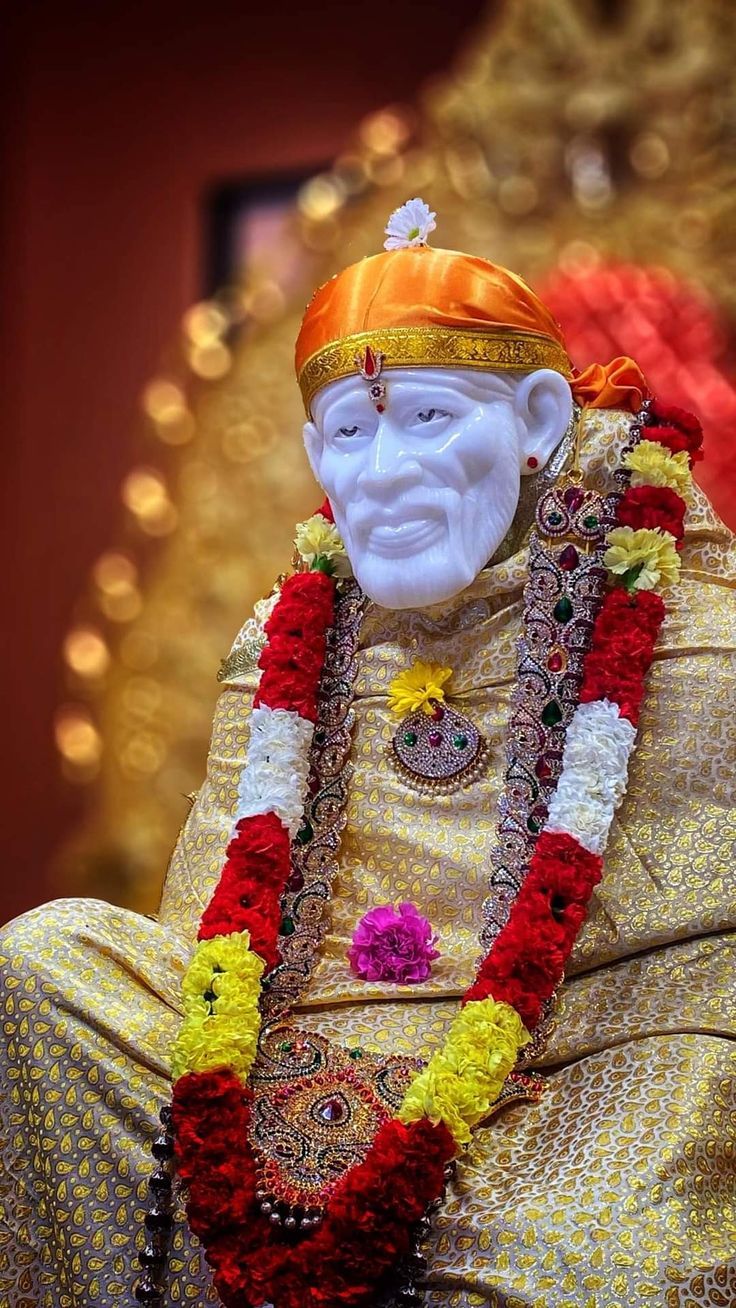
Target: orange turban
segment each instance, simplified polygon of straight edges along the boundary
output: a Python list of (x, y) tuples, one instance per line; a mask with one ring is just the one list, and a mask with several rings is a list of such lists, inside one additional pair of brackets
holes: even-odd
[[(420, 245), (380, 253), (349, 266), (316, 291), (306, 311), (296, 344), (296, 371), (308, 415), (314, 395), (324, 385), (357, 372), (366, 347), (383, 355), (383, 368), (430, 367), (466, 368), (490, 371), (554, 369), (570, 380), (576, 400), (577, 386), (560, 327), (535, 293), (517, 275), (484, 259), (457, 252)], [(588, 369), (581, 379), (587, 384), (579, 401), (593, 407), (633, 407), (633, 396), (647, 394), (645, 381), (634, 362), (617, 360), (623, 386), (609, 385), (607, 368)]]
[(423, 366), (475, 368), (493, 371), (550, 367), (570, 378), (571, 370), (560, 328), (542, 302), (518, 276), (483, 259), (453, 251), (418, 246), (381, 253), (351, 265), (317, 291), (307, 309), (296, 344), (296, 371), (308, 413), (314, 393), (327, 383), (357, 372), (355, 357), (367, 346), (384, 354), (384, 368)]
[(615, 408), (638, 412), (649, 392), (645, 379), (638, 365), (629, 356), (619, 356), (606, 365), (592, 364), (573, 378), (571, 385), (576, 402), (583, 407), (602, 408)]

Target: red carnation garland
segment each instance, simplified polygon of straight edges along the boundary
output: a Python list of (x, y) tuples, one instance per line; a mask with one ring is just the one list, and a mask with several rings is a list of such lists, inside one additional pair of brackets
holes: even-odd
[[(649, 590), (639, 590), (631, 594), (619, 586), (607, 594), (594, 627), (590, 651), (585, 658), (580, 703), (606, 699), (618, 705), (621, 715), (637, 726), (648, 672), (665, 613), (665, 606), (659, 595)], [(671, 534), (681, 549), (687, 504), (675, 491), (667, 487), (642, 486), (627, 488), (617, 508), (617, 524), (635, 530), (657, 528)], [(674, 406), (666, 406), (654, 400), (649, 405), (646, 439), (664, 445), (672, 454), (687, 450), (690, 467), (701, 456), (702, 429), (694, 416)]]
[(207, 1242), (218, 1227), (226, 1229), (250, 1220), (254, 1203), (255, 1169), (248, 1150), (242, 1147), (246, 1140), (250, 1114), (250, 1093), (229, 1069), (220, 1068), (208, 1073), (189, 1073), (178, 1080), (174, 1088), (172, 1107), (176, 1146), (175, 1158), (178, 1174), (188, 1189), (187, 1214), (191, 1228), (197, 1236)]
[(269, 971), (278, 961), (277, 940), (281, 918), (280, 901), (290, 872), (291, 846), (288, 832), (276, 814), (270, 812), (239, 820), (236, 826), (236, 833), (227, 848), (225, 865), (215, 891), (201, 918), (198, 939), (247, 930), (250, 934), (252, 947), (263, 959)]
[(691, 469), (694, 462), (702, 460), (704, 456), (702, 451), (703, 437), (702, 427), (696, 416), (676, 406), (664, 404), (653, 398), (649, 405), (647, 423), (647, 439), (653, 439), (666, 446), (673, 454), (687, 449)]
[[(172, 1107), (177, 1170), (188, 1189), (187, 1214), (192, 1229), (203, 1242), (222, 1303), (244, 1306), (244, 1293), (253, 1304), (263, 1300), (262, 1286), (276, 1273), (286, 1255), (268, 1227), (264, 1227), (255, 1196), (256, 1174), (248, 1139), (251, 1094), (230, 1070), (223, 1068), (212, 1072), (190, 1073), (178, 1079), (173, 1088)], [(248, 930), (252, 946), (270, 970), (279, 962), (277, 943), (281, 920), (281, 900), (291, 868), (291, 845), (288, 831), (276, 813), (270, 811), (239, 819), (227, 848), (221, 877), (200, 921), (198, 940)], [(327, 632), (334, 622), (335, 582), (322, 571), (295, 574), (284, 581), (277, 603), (265, 626), (266, 642), (259, 660), (261, 676), (253, 705), (286, 710), (314, 722), (317, 715), (317, 698), (325, 654)]]
[(301, 1247), (298, 1265), (291, 1259), (274, 1286), (274, 1296), (280, 1308), (306, 1308), (307, 1303), (331, 1308), (335, 1305), (355, 1305), (369, 1300), (375, 1293), (377, 1285), (411, 1249), (413, 1227), (444, 1189), (446, 1164), (455, 1156), (456, 1146), (450, 1133), (442, 1123), (436, 1125), (424, 1120), (405, 1125), (393, 1119), (381, 1127), (365, 1160), (344, 1175), (330, 1200), (326, 1216), (317, 1232)]
[(527, 875), (512, 908), (508, 921), (502, 929), (479, 967), (476, 980), (466, 993), (463, 1003), (492, 997), (499, 1002), (506, 1002), (516, 1010), (528, 1030), (533, 1030), (539, 1021), (544, 1002), (551, 998), (563, 977), (566, 964), (585, 917), (590, 897), (602, 874), (602, 859), (586, 850), (572, 836), (543, 831), (538, 839)]
[(630, 527), (635, 530), (642, 529), (660, 529), (671, 533), (679, 544), (682, 540), (684, 532), (685, 503), (677, 493), (668, 487), (656, 487), (648, 485), (628, 488), (620, 501), (617, 512), (617, 525)]
[[(602, 859), (588, 851), (568, 834), (541, 832), (529, 870), (506, 923), (479, 968), (476, 981), (466, 994), (464, 1002), (492, 997), (514, 1007), (529, 1030), (537, 1026), (544, 1002), (550, 999), (563, 978), (567, 960), (587, 914), (589, 900), (602, 875)], [(590, 647), (584, 661), (579, 703), (607, 700), (617, 705), (621, 715), (637, 726), (646, 679), (665, 612), (663, 599), (651, 590), (629, 591), (617, 586), (606, 594), (593, 627)], [(685, 501), (668, 487), (628, 487), (618, 502), (616, 525), (669, 531), (679, 544), (684, 536)], [(673, 452), (687, 449), (690, 465), (699, 455), (703, 432), (696, 418), (677, 408), (650, 402), (645, 439), (664, 444)]]
[[(410, 1249), (411, 1229), (444, 1185), (444, 1169), (455, 1153), (455, 1144), (446, 1127), (424, 1121), (405, 1125), (395, 1120), (383, 1124), (365, 1161), (342, 1177), (331, 1199), (329, 1211), (319, 1231), (300, 1246), (300, 1261), (295, 1268), (291, 1249), (279, 1243), (273, 1230), (263, 1225), (255, 1196), (255, 1168), (247, 1143), (251, 1096), (232, 1072), (222, 1069), (182, 1077), (175, 1086), (173, 1101), (177, 1171), (188, 1188), (187, 1212), (192, 1230), (203, 1240), (223, 1304), (242, 1307), (244, 1293), (254, 1305), (275, 1294), (280, 1308), (304, 1308), (305, 1283), (327, 1288), (324, 1301), (317, 1291), (313, 1303), (352, 1303), (375, 1288), (377, 1276), (383, 1275)], [(395, 1222), (394, 1206), (398, 1198), (403, 1220)]]
[(272, 709), (283, 709), (295, 712), (312, 722), (316, 721), (319, 684), (325, 656), (327, 630), (332, 626), (334, 619), (335, 582), (331, 576), (321, 570), (295, 574), (284, 581), (279, 600), (265, 625), (267, 641), (259, 660), (261, 675), (253, 706), (266, 705)]
[[(270, 812), (241, 819), (227, 848), (226, 859), (217, 887), (202, 917), (198, 934), (200, 940), (236, 931), (249, 930), (252, 948), (263, 958), (268, 972), (278, 963), (277, 941), (281, 919), (280, 903), (291, 868), (291, 848), (288, 832), (276, 813)], [(278, 601), (265, 626), (267, 641), (260, 655), (261, 678), (253, 704), (295, 712), (312, 721), (316, 721), (316, 703), (326, 644), (326, 634), (334, 620), (335, 580), (321, 571), (293, 575), (284, 581)]]
[[(410, 1245), (410, 1227), (443, 1191), (445, 1166), (457, 1150), (448, 1128), (422, 1120), (407, 1126), (395, 1119), (383, 1125), (363, 1163), (345, 1173), (333, 1192), (321, 1226), (292, 1245), (283, 1244), (258, 1211), (253, 1160), (247, 1142), (249, 1094), (229, 1071), (182, 1076), (173, 1090), (178, 1170), (190, 1187), (189, 1220), (205, 1246), (220, 1297), (229, 1308), (247, 1308), (270, 1299), (283, 1308), (357, 1308), (374, 1294), (378, 1282)], [(484, 959), (462, 1003), (490, 998), (510, 1004), (531, 1031), (560, 982), (595, 888), (602, 876), (602, 860), (568, 834), (543, 831), (509, 918)], [(313, 572), (290, 578), (266, 627), (268, 642), (260, 659), (263, 673), (255, 703), (288, 708), (314, 721), (326, 629), (333, 616), (334, 584), (326, 574)], [(665, 611), (663, 601), (651, 591), (628, 592), (619, 586), (607, 593), (594, 625), (591, 646), (585, 660), (580, 703), (608, 699), (636, 726), (646, 678)], [(229, 849), (220, 884), (202, 919), (200, 936), (247, 927), (271, 967), (278, 927), (277, 886), (289, 871), (280, 820), (242, 819)], [(661, 528), (681, 540), (685, 505), (679, 496), (660, 487), (629, 488), (620, 500), (620, 525)], [(698, 458), (702, 434), (692, 415), (651, 402), (646, 437), (676, 452), (686, 448), (691, 462)], [(320, 511), (332, 521), (328, 502)]]
[(661, 598), (652, 591), (638, 591), (631, 595), (620, 587), (607, 594), (594, 628), (591, 648), (585, 659), (579, 702), (584, 703), (605, 699), (618, 705), (621, 714), (636, 727), (645, 687), (645, 678), (652, 661), (655, 645), (665, 611)]

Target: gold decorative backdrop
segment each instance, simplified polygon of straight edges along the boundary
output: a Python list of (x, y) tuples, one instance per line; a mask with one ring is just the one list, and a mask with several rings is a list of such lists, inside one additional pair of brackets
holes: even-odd
[[(390, 210), (411, 195), (422, 194), (438, 212), (437, 244), (476, 252), (508, 265), (538, 286), (555, 267), (582, 281), (607, 259), (663, 267), (677, 279), (695, 280), (730, 322), (736, 320), (736, 256), (733, 141), (736, 136), (736, 97), (732, 74), (736, 10), (729, 0), (517, 0), (475, 34), (455, 69), (427, 87), (418, 107), (389, 107), (361, 124), (354, 149), (304, 187), (272, 253), (235, 285), (187, 312), (180, 335), (142, 397), (143, 419), (150, 434), (150, 464), (132, 469), (121, 490), (127, 518), (115, 544), (97, 561), (64, 646), (69, 695), (57, 714), (56, 737), (65, 776), (88, 789), (88, 816), (58, 860), (63, 891), (96, 895), (154, 912), (172, 843), (204, 766), (219, 665), (251, 607), (290, 560), (292, 525), (318, 502), (299, 442), (302, 413), (292, 366), (293, 341), (310, 291), (344, 264), (381, 248), (383, 226)], [(727, 386), (729, 341), (723, 340), (717, 362)], [(279, 272), (288, 267), (291, 287), (296, 266), (300, 285), (286, 293)], [(644, 303), (639, 328), (649, 329)]]

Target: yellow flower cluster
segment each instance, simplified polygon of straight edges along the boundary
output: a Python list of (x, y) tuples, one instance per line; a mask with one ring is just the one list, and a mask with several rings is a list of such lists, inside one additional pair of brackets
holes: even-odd
[(684, 499), (688, 498), (691, 482), (689, 459), (687, 452), (683, 451), (673, 454), (659, 442), (644, 439), (623, 457), (622, 466), (631, 472), (631, 484), (636, 487), (645, 485), (670, 488)]
[(199, 943), (183, 981), (184, 1020), (176, 1040), (172, 1056), (172, 1075), (174, 1080), (187, 1072), (203, 1072), (222, 1066), (228, 1067), (245, 1081), (255, 1056), (260, 1023), (259, 1007), (260, 981), (265, 963), (251, 950), (249, 932), (244, 932), (217, 936)]
[(398, 1114), (400, 1120), (406, 1123), (427, 1117), (432, 1123), (443, 1122), (459, 1145), (471, 1140), (471, 1128), (486, 1117), (502, 1089), (507, 1076), (515, 1064), (519, 1050), (532, 1038), (511, 1005), (490, 998), (466, 1004), (453, 1021), (443, 1048), (434, 1055), (425, 1069), (416, 1076), (410, 1085)]
[(633, 574), (630, 588), (644, 590), (669, 587), (675, 584), (679, 577), (681, 561), (671, 534), (658, 528), (636, 530), (627, 526), (615, 528), (608, 533), (607, 540), (608, 547), (603, 558), (604, 566), (617, 575)]
[(304, 562), (311, 566), (317, 558), (326, 559), (332, 566), (337, 576), (350, 576), (350, 567), (343, 542), (335, 525), (319, 514), (315, 514), (310, 519), (297, 524), (295, 542), (297, 551)]
[(445, 699), (444, 685), (452, 678), (452, 669), (435, 663), (426, 663), (418, 659), (410, 668), (399, 674), (390, 682), (388, 704), (390, 710), (402, 717), (421, 709), (429, 715), (433, 712), (430, 700), (441, 702)]

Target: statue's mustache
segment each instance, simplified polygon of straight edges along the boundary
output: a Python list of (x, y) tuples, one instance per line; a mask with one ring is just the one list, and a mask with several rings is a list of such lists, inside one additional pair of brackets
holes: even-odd
[(346, 518), (351, 532), (359, 533), (377, 526), (399, 526), (403, 523), (424, 516), (437, 519), (446, 518), (451, 511), (458, 506), (462, 496), (460, 492), (447, 486), (430, 491), (425, 485), (422, 489), (422, 498), (399, 494), (393, 503), (387, 505), (369, 496), (364, 496), (351, 506)]

